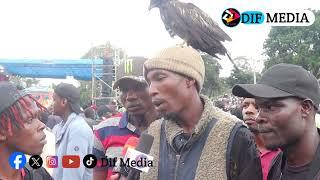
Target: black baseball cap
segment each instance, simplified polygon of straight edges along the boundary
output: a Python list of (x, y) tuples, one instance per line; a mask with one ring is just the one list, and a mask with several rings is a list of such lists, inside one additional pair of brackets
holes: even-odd
[(21, 98), (23, 97), (28, 94), (24, 91), (19, 91), (16, 86), (9, 82), (5, 81), (1, 81), (0, 84), (0, 114), (15, 103), (17, 101)]
[(148, 85), (144, 78), (143, 77), (131, 76), (124, 76), (116, 81), (113, 86), (113, 90), (119, 88), (120, 91), (122, 91), (135, 88), (144, 88), (148, 86)]
[(101, 117), (108, 113), (112, 113), (110, 109), (105, 105), (100, 105), (97, 110), (97, 113), (99, 117)]
[(59, 96), (67, 99), (70, 106), (73, 111), (74, 112), (78, 114), (82, 112), (81, 110), (80, 103), (80, 89), (75, 87), (74, 85), (65, 83), (60, 83), (59, 86), (58, 84), (54, 90), (55, 93)]
[(266, 71), (263, 75), (260, 81), (256, 84), (240, 84), (233, 86), (232, 93), (237, 96), (241, 97), (256, 98), (254, 97), (267, 98), (297, 97), (312, 100), (315, 107), (318, 108), (320, 103), (320, 91), (318, 82), (314, 75), (309, 72), (300, 66), (297, 65), (281, 63), (273, 66)]

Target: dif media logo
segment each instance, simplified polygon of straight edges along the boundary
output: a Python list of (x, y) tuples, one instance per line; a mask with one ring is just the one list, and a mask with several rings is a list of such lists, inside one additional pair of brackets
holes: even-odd
[(315, 17), (312, 11), (308, 10), (267, 10), (263, 12), (259, 11), (245, 11), (241, 13), (235, 8), (227, 8), (222, 14), (222, 21), (226, 26), (230, 27), (234, 27), (241, 23), (247, 25), (254, 25), (265, 24), (273, 26), (308, 26), (312, 25), (315, 20)]
[(229, 8), (225, 10), (222, 14), (222, 20), (225, 25), (229, 27), (234, 27), (238, 25), (240, 23), (241, 19), (240, 20), (241, 16), (241, 15), (239, 11), (233, 8)]
[(25, 166), (26, 162), (27, 162), (26, 157), (23, 153), (19, 152), (15, 152), (11, 154), (9, 158), (9, 162), (10, 166), (14, 169), (21, 169)]

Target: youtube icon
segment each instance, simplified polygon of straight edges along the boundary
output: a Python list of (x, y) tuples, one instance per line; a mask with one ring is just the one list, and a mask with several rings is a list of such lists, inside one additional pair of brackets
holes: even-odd
[(66, 155), (62, 157), (62, 164), (63, 168), (79, 168), (80, 166), (80, 157), (77, 155)]

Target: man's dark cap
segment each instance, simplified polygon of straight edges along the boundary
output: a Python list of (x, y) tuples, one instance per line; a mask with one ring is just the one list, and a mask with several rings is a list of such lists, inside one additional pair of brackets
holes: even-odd
[(266, 71), (263, 75), (260, 81), (256, 84), (240, 84), (233, 86), (232, 93), (237, 96), (241, 97), (256, 98), (254, 97), (267, 98), (297, 97), (305, 99), (309, 99), (313, 101), (314, 106), (318, 108), (320, 101), (320, 91), (318, 82), (314, 75), (309, 72), (300, 66), (289, 64), (282, 63), (273, 66)]
[(67, 99), (70, 106), (73, 111), (74, 112), (78, 114), (82, 112), (81, 110), (80, 103), (80, 89), (75, 87), (74, 85), (65, 83), (60, 83), (59, 86), (58, 84), (54, 90), (55, 93), (59, 96)]
[(99, 117), (101, 117), (108, 113), (112, 113), (110, 109), (105, 105), (102, 105), (98, 107), (97, 113)]
[(0, 84), (0, 114), (3, 112), (21, 98), (27, 94), (23, 91), (19, 91), (16, 86), (9, 82), (5, 81), (1, 81)]
[(131, 76), (124, 76), (116, 81), (113, 86), (113, 90), (119, 88), (120, 91), (123, 91), (136, 88), (144, 88), (149, 86), (143, 77)]

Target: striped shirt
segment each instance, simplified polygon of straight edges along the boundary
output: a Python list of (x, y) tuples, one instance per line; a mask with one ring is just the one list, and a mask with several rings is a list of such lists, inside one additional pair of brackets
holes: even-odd
[(102, 170), (106, 171), (107, 175), (107, 180), (112, 175), (112, 171), (113, 167), (101, 167), (101, 158), (105, 157), (110, 158), (120, 157), (123, 147), (128, 139), (133, 136), (138, 137), (140, 136), (140, 132), (135, 126), (128, 122), (128, 112), (123, 113), (121, 117), (112, 117), (103, 121), (94, 127), (94, 143), (93, 154), (97, 157), (98, 161), (98, 166), (97, 164), (96, 170)]
[(26, 173), (24, 169), (23, 168), (21, 169), (20, 170), (22, 176), (22, 180), (24, 180), (26, 175)]

